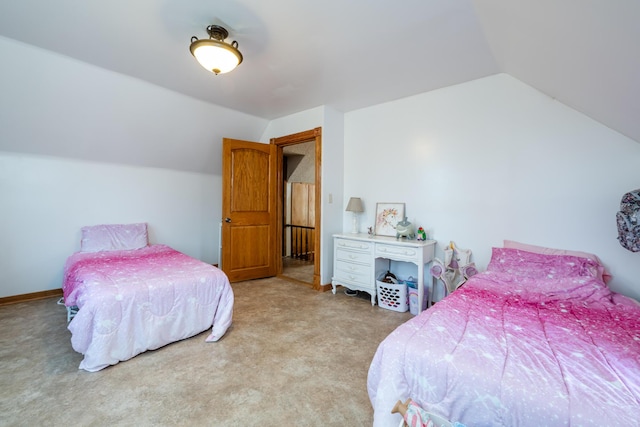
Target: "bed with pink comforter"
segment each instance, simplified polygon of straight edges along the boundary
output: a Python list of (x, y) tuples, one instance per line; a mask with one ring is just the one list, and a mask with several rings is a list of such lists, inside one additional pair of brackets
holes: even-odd
[(374, 413), (374, 426), (397, 426), (402, 418), (390, 412), (397, 400), (412, 399), (425, 410), (469, 426), (637, 426), (640, 418), (640, 305), (630, 298), (611, 292), (602, 280), (602, 267), (592, 260), (573, 256), (547, 255), (506, 248), (494, 248), (491, 261), (486, 272), (474, 276), (462, 287), (432, 307), (399, 327), (380, 344), (369, 369), (368, 390)]
[(77, 306), (78, 310), (68, 326), (72, 334), (71, 342), (74, 350), (85, 355), (79, 367), (88, 371), (96, 371), (129, 359), (147, 350), (153, 350), (173, 342), (193, 336), (211, 328), (206, 341), (216, 341), (224, 335), (232, 321), (234, 295), (226, 275), (219, 269), (175, 250), (165, 245), (152, 245), (133, 250), (113, 250), (97, 252), (78, 252), (69, 257), (65, 265), (63, 289), (65, 306)]

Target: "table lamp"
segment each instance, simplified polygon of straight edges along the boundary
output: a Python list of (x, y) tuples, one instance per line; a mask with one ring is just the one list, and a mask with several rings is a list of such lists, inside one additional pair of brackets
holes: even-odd
[(348, 212), (352, 212), (353, 217), (352, 222), (352, 229), (351, 233), (356, 234), (358, 233), (358, 219), (357, 214), (364, 211), (361, 199), (357, 197), (351, 197), (345, 210)]

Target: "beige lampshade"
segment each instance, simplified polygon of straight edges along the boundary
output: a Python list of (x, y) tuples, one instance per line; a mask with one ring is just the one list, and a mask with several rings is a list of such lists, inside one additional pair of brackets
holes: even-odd
[(364, 211), (361, 199), (357, 197), (351, 197), (345, 210), (345, 211), (350, 212), (364, 212)]

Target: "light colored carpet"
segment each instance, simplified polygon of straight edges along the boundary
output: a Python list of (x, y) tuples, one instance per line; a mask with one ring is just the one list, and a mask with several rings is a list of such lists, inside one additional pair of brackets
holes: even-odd
[(288, 257), (283, 257), (283, 268), (282, 275), (288, 277), (307, 283), (312, 284), (314, 275), (314, 265), (313, 261), (310, 261), (295, 259)]
[(204, 343), (207, 332), (141, 355), (95, 373), (77, 370), (82, 357), (71, 348), (64, 307), (57, 305), (55, 298), (0, 307), (0, 426), (60, 425), (213, 426), (371, 426), (373, 413), (365, 386), (369, 364), (380, 341), (397, 326), (411, 317), (409, 313), (399, 313), (371, 306), (368, 296), (347, 297), (339, 287), (336, 296), (329, 292), (320, 293), (302, 285), (274, 278), (233, 284), (235, 302), (233, 326), (218, 343)]

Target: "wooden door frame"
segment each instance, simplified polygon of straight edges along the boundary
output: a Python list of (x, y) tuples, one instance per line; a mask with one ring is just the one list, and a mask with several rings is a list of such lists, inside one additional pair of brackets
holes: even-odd
[[(276, 169), (277, 173), (276, 181), (277, 185), (277, 200), (278, 207), (277, 212), (278, 254), (282, 254), (283, 240), (282, 220), (284, 211), (283, 202), (283, 148), (287, 146), (308, 142), (315, 142), (314, 150), (315, 160), (315, 221), (314, 226), (316, 235), (314, 241), (314, 260), (313, 289), (318, 290), (323, 290), (320, 281), (321, 239), (321, 160), (322, 147), (321, 144), (322, 128), (318, 127), (310, 130), (275, 138), (270, 138), (270, 143), (276, 145), (277, 149), (277, 165)], [(279, 255), (277, 263), (277, 275), (282, 276), (282, 257)]]

